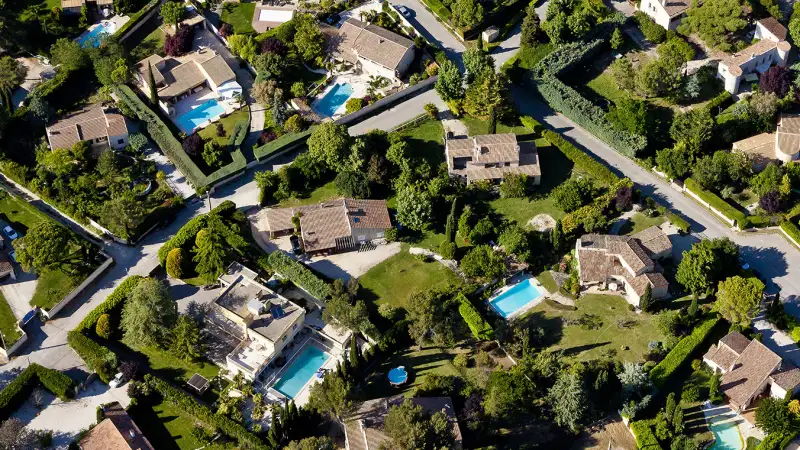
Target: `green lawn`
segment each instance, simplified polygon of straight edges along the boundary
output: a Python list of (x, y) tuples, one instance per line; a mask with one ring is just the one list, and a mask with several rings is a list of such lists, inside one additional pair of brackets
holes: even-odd
[(198, 373), (207, 379), (212, 379), (217, 376), (220, 370), (218, 366), (210, 362), (190, 363), (175, 357), (166, 351), (157, 348), (147, 347), (137, 348), (135, 349), (147, 357), (151, 368), (156, 371), (169, 371), (172, 379), (177, 380), (188, 380), (193, 374)]
[(760, 201), (757, 195), (749, 189), (744, 189), (743, 191), (735, 194), (730, 199), (742, 207), (746, 207), (754, 203)]
[(293, 197), (281, 202), (276, 206), (280, 207), (286, 207), (306, 205), (313, 204), (336, 198), (341, 196), (337, 190), (333, 181), (332, 181), (311, 191), (308, 197), (302, 198)]
[[(460, 120), (466, 125), (470, 136), (485, 134), (488, 134), (488, 128), (489, 124), (487, 120), (471, 116), (463, 116)], [(499, 121), (497, 125), (497, 133), (513, 133), (519, 136), (524, 136), (531, 135), (532, 131), (520, 123), (509, 123), (505, 121)], [(529, 139), (520, 139), (524, 141)]]
[[(565, 355), (583, 361), (597, 359), (612, 351), (616, 352), (616, 358), (623, 361), (642, 361), (647, 351), (648, 343), (653, 340), (659, 341), (664, 338), (655, 324), (655, 316), (648, 314), (638, 314), (629, 310), (627, 302), (619, 296), (590, 294), (581, 296), (576, 303), (577, 311), (558, 310), (543, 303), (538, 305), (525, 315), (525, 318), (539, 324), (554, 341), (553, 349), (563, 350)], [(598, 329), (584, 329), (582, 325), (563, 325), (561, 319), (576, 320), (591, 314), (601, 324)], [(622, 319), (632, 322), (624, 327), (619, 325)], [(623, 346), (627, 346), (628, 350), (623, 350)]]
[(377, 304), (388, 303), (396, 307), (404, 308), (411, 294), (432, 288), (443, 287), (453, 284), (457, 285), (461, 283), (460, 278), (439, 262), (421, 262), (408, 252), (408, 247), (404, 245), (401, 252), (377, 265), (371, 269), (359, 279), (364, 297), (371, 298)]
[(229, 23), (233, 28), (235, 34), (247, 34), (256, 33), (252, 26), (252, 21), (255, 10), (255, 3), (251, 2), (247, 3), (240, 3), (226, 2), (223, 7), (223, 11), (221, 17), (223, 22)]
[(133, 60), (138, 61), (144, 59), (153, 54), (165, 55), (164, 50), (164, 46), (166, 35), (164, 31), (159, 27), (155, 27), (153, 31), (144, 38), (131, 52)]
[(649, 217), (644, 214), (637, 212), (633, 216), (620, 230), (620, 234), (625, 234), (632, 235), (652, 226), (658, 226), (667, 221), (666, 217), (662, 215), (658, 215), (653, 217)]
[(61, 270), (49, 270), (39, 275), (35, 292), (30, 302), (31, 306), (37, 306), (48, 309), (57, 304), (65, 296), (76, 287), (80, 284), (84, 277), (79, 275), (77, 276), (72, 276)]
[(599, 95), (616, 103), (628, 95), (626, 92), (618, 88), (616, 81), (610, 71), (605, 71), (587, 83), (587, 87)]
[(435, 120), (425, 120), (410, 128), (400, 131), (400, 135), (406, 138), (412, 156), (424, 157), (433, 167), (438, 167), (441, 163), (445, 161), (443, 144), (444, 130), (441, 121)]
[(0, 293), (0, 332), (2, 332), (4, 346), (7, 348), (16, 342), (23, 334), (18, 330), (17, 325), (18, 321), (2, 293)]
[(504, 68), (510, 67), (516, 61), (519, 68), (527, 70), (531, 69), (542, 59), (553, 51), (557, 47), (553, 44), (548, 42), (549, 43), (539, 43), (532, 47), (522, 47), (512, 59), (505, 63), (503, 67)]
[[(401, 393), (410, 397), (415, 393), (417, 387), (423, 383), (425, 378), (428, 374), (449, 375), (456, 376), (460, 374), (451, 361), (457, 352), (451, 349), (435, 348), (425, 348), (419, 351), (414, 348), (401, 351), (386, 361), (368, 377), (365, 393), (368, 398), (375, 398), (384, 397)], [(410, 382), (400, 387), (391, 387), (386, 377), (390, 369), (399, 366), (404, 366), (410, 375)]]
[(168, 402), (163, 402), (151, 406), (146, 401), (133, 406), (128, 410), (133, 419), (151, 443), (158, 443), (158, 448), (172, 450), (178, 449), (183, 450), (193, 450), (204, 446), (192, 436), (191, 431), (195, 426), (203, 424), (179, 408)]
[[(235, 124), (240, 121), (247, 121), (249, 114), (248, 108), (242, 108), (221, 119), (217, 122), (209, 124), (209, 125), (198, 132), (204, 141), (214, 140), (221, 146), (227, 146), (229, 140)], [(217, 125), (220, 122), (224, 128), (224, 136), (217, 136)]]

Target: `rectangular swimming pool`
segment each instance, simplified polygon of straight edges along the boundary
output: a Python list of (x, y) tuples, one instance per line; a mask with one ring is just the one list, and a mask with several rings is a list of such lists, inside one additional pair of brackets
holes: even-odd
[(214, 99), (212, 99), (207, 101), (177, 118), (177, 123), (183, 132), (190, 134), (197, 128), (221, 115), (225, 112), (224, 108)]
[(273, 388), (285, 396), (293, 399), (301, 390), (315, 375), (318, 369), (322, 367), (328, 360), (329, 356), (317, 348), (309, 345), (292, 361)]
[(502, 317), (507, 318), (530, 303), (539, 298), (542, 294), (531, 279), (526, 279), (504, 291), (489, 301), (490, 304)]
[(102, 23), (88, 30), (78, 37), (76, 40), (81, 47), (99, 47), (100, 44), (104, 35), (112, 35), (115, 27), (110, 23)]
[(347, 101), (353, 93), (353, 87), (348, 83), (338, 83), (317, 103), (315, 110), (319, 113), (331, 118), (341, 106), (347, 102)]

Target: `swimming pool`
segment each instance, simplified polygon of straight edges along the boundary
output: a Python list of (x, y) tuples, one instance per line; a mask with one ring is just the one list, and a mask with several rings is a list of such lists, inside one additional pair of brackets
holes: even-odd
[(205, 102), (197, 107), (177, 118), (177, 123), (183, 132), (190, 134), (197, 128), (221, 115), (226, 111), (224, 109), (214, 98)]
[(76, 40), (80, 46), (85, 48), (90, 46), (94, 47), (98, 47), (102, 40), (102, 35), (109, 35), (113, 34), (115, 26), (110, 22), (104, 22), (91, 28), (79, 36)]
[(489, 301), (492, 307), (504, 318), (508, 318), (516, 312), (541, 296), (542, 294), (534, 284), (532, 279), (526, 279), (501, 293)]
[(353, 93), (353, 87), (348, 83), (338, 83), (317, 103), (315, 110), (319, 113), (331, 118), (341, 106), (347, 102), (347, 101)]
[(731, 422), (720, 424), (715, 424), (712, 422), (709, 426), (715, 438), (715, 440), (712, 446), (707, 450), (739, 450), (743, 448), (743, 442), (737, 425)]
[(273, 388), (282, 394), (290, 398), (294, 398), (301, 390), (315, 375), (318, 369), (324, 365), (328, 360), (329, 356), (317, 348), (312, 346), (307, 346), (294, 361), (292, 361)]

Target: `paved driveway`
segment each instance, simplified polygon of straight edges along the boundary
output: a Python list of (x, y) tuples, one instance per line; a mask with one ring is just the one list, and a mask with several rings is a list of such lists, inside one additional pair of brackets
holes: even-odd
[(391, 4), (398, 5), (402, 5), (413, 12), (407, 19), (429, 42), (438, 44), (445, 52), (450, 59), (457, 63), (457, 64), (463, 72), (463, 65), (461, 54), (465, 49), (464, 44), (453, 35), (442, 23), (438, 21), (435, 15), (431, 12), (418, 0), (393, 0)]

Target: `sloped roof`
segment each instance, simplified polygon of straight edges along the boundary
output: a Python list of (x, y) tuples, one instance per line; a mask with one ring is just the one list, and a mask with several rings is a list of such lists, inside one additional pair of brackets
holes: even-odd
[(758, 392), (764, 381), (782, 362), (781, 358), (757, 340), (752, 340), (745, 349), (733, 363), (733, 369), (723, 375), (720, 388), (733, 404), (739, 407), (744, 407)]
[(790, 361), (783, 360), (780, 368), (776, 372), (771, 375), (773, 382), (782, 388), (790, 392), (797, 386), (800, 385), (800, 368), (795, 367)]
[(668, 236), (658, 226), (652, 226), (631, 236), (632, 238), (636, 239), (647, 252), (651, 255), (659, 254), (665, 251), (672, 249), (672, 244)]
[(104, 409), (105, 418), (102, 422), (93, 428), (81, 439), (80, 444), (81, 450), (153, 450), (153, 447), (125, 410), (117, 402)]
[(691, 0), (663, 0), (664, 2), (662, 5), (665, 10), (671, 19), (681, 14), (689, 9), (691, 5)]
[(725, 64), (732, 75), (737, 76), (742, 75), (741, 65), (749, 61), (754, 58), (764, 54), (778, 46), (780, 44), (768, 39), (762, 39), (739, 52), (729, 55), (722, 59), (721, 63)]
[(351, 229), (386, 229), (391, 227), (391, 221), (386, 204), (385, 200), (350, 199), (346, 198), (344, 202)]
[(306, 251), (314, 251), (335, 248), (337, 238), (351, 236), (348, 218), (340, 201), (338, 205), (323, 206), (319, 208), (309, 210), (304, 212), (300, 219), (301, 234), (303, 239), (304, 247)]
[[(236, 75), (221, 55), (208, 51), (194, 52), (179, 59), (170, 58), (166, 60), (157, 55), (152, 55), (138, 62), (136, 66), (146, 83), (147, 78), (148, 62), (152, 64), (156, 83), (165, 85), (158, 89), (158, 96), (163, 99), (171, 98), (197, 86), (206, 81), (210, 81), (219, 86), (229, 81), (236, 79)], [(180, 63), (171, 68), (156, 69), (156, 64), (165, 62), (174, 64), (178, 62)]]
[(800, 152), (800, 115), (794, 114), (781, 113), (779, 122), (777, 128), (778, 150), (787, 155), (793, 155)]
[(781, 24), (778, 20), (771, 16), (766, 18), (758, 20), (757, 23), (761, 24), (764, 28), (777, 37), (779, 41), (785, 41), (788, 35), (788, 31), (786, 27)]
[(391, 70), (396, 70), (404, 56), (414, 45), (411, 40), (377, 26), (365, 23), (350, 17), (340, 28), (338, 34), (338, 42), (335, 51), (340, 57), (354, 63), (356, 57), (365, 58)]
[(516, 137), (513, 133), (505, 133), (507, 134), (479, 135), (473, 137), (475, 148), (475, 162), (484, 163), (514, 161), (519, 160), (519, 150)]
[(711, 361), (724, 370), (729, 370), (734, 361), (738, 358), (739, 354), (735, 352), (726, 346), (720, 346), (712, 344), (712, 345), (703, 357), (703, 358)]
[(747, 347), (750, 344), (751, 340), (746, 337), (739, 332), (734, 331), (729, 333), (720, 340), (721, 343), (728, 347), (734, 352), (738, 355), (742, 353)]
[(98, 103), (76, 112), (71, 113), (58, 119), (46, 129), (47, 134), (51, 149), (62, 148), (68, 149), (78, 142), (106, 137), (123, 135), (127, 134), (127, 128), (123, 116), (111, 110), (106, 111), (102, 104)]

